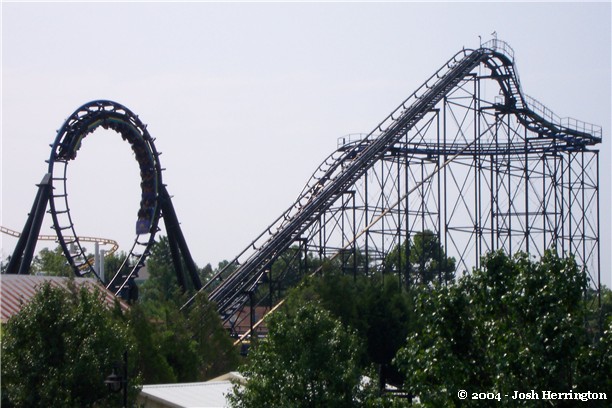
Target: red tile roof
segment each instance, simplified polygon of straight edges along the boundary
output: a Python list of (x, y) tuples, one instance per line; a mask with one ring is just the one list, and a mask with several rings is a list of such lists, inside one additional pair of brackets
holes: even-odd
[[(2, 274), (0, 277), (0, 299), (1, 321), (4, 324), (12, 316), (20, 311), (23, 305), (29, 302), (40, 286), (47, 282), (56, 287), (68, 288), (68, 282), (72, 278), (47, 276), (21, 275), (16, 275)], [(75, 284), (79, 286), (85, 286), (92, 290), (97, 287), (105, 294), (105, 301), (111, 308), (114, 304), (116, 297), (94, 278), (73, 278)], [(125, 302), (120, 301), (122, 309), (126, 310), (128, 306)]]

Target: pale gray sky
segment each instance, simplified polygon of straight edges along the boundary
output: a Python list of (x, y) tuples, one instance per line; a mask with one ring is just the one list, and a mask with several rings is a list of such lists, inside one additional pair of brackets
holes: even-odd
[[(2, 3), (2, 136), (1, 225), (21, 231), (36, 192), (35, 187), (44, 174), (56, 130), (76, 108), (94, 99), (110, 99), (123, 104), (139, 115), (157, 141), (166, 181), (193, 256), (200, 266), (233, 257), (291, 204), (317, 166), (336, 146), (336, 138), (349, 133), (370, 131), (396, 106), (462, 47), (475, 48), (494, 31), (514, 48), (523, 90), (562, 117), (569, 116), (603, 126), (601, 181), (601, 222), (604, 283), (610, 286), (611, 222), (610, 214), (611, 164), (611, 3), (208, 3)], [(140, 192), (138, 170), (130, 150), (115, 133), (100, 131), (89, 137), (70, 168), (70, 202), (79, 234), (117, 239), (125, 251), (132, 242)], [(2, 257), (11, 253), (16, 240), (2, 235)], [(51, 217), (46, 218), (42, 233), (50, 233)]]

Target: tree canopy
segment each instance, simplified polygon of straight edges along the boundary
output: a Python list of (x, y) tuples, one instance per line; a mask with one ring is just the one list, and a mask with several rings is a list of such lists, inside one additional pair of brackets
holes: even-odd
[(456, 284), (423, 289), (415, 295), (415, 314), (421, 325), (421, 330), (410, 333), (406, 344), (397, 355), (396, 361), (406, 376), (407, 385), (420, 399), (424, 406), (438, 407), (451, 406), (481, 406), (479, 401), (457, 399), (457, 390), (499, 393), (501, 406), (532, 405), (530, 401), (516, 401), (506, 397), (515, 391), (550, 390), (565, 392), (569, 390), (602, 392), (611, 389), (612, 356), (610, 352), (612, 322), (608, 320), (604, 331), (585, 325), (587, 308), (584, 298), (588, 285), (586, 274), (571, 257), (561, 258), (549, 250), (540, 261), (533, 261), (525, 253), (510, 257), (501, 252), (492, 253), (483, 260), (483, 267), (461, 278)]
[(447, 256), (445, 250), (438, 237), (435, 233), (429, 230), (426, 230), (421, 232), (417, 232), (411, 239), (407, 239), (403, 244), (399, 245), (390, 252), (386, 259), (386, 269), (401, 273), (404, 277), (407, 286), (418, 284), (444, 283), (453, 281), (456, 264), (455, 258)]
[[(378, 393), (380, 383), (391, 383), (419, 398), (410, 406), (481, 406), (478, 401), (457, 399), (457, 390), (500, 393), (495, 405), (514, 406), (518, 403), (504, 396), (516, 390), (603, 391), (612, 389), (612, 291), (601, 289), (602, 308), (597, 301), (598, 293), (589, 287), (587, 276), (571, 256), (563, 258), (548, 250), (539, 261), (525, 254), (491, 253), (481, 261), (482, 267), (458, 279), (451, 279), (455, 261), (445, 255), (437, 236), (426, 231), (394, 249), (385, 260), (393, 272), (400, 272), (404, 264), (413, 275), (409, 285), (400, 285), (401, 279), (380, 269), (368, 274), (358, 273), (360, 257), (355, 258), (357, 270), (343, 270), (344, 262), (303, 257), (299, 248), (291, 248), (273, 267), (265, 287), (283, 294), (304, 275), (295, 265), (323, 266), (321, 274), (304, 279), (290, 294), (285, 306), (267, 319), (269, 334), (265, 339), (253, 339), (244, 372), (249, 381), (244, 388), (236, 387), (230, 401), (233, 406), (405, 406), (410, 402)], [(167, 241), (162, 237), (148, 261), (150, 279), (142, 285), (141, 298), (125, 313), (98, 305), (100, 294), (82, 293), (75, 289), (63, 293), (47, 287), (2, 330), (2, 403), (8, 406), (111, 406), (116, 403), (103, 387), (103, 379), (127, 347), (134, 377), (145, 383), (202, 381), (236, 368), (239, 357), (213, 305), (200, 295), (186, 310), (179, 309), (191, 293), (183, 293), (178, 288)], [(57, 259), (55, 251), (46, 251), (37, 259)], [(60, 263), (45, 261), (46, 268), (62, 270)], [(209, 277), (215, 272), (208, 264), (201, 273)], [(540, 406), (526, 401), (525, 406)]]
[(381, 278), (360, 276), (354, 277), (343, 273), (339, 270), (329, 270), (323, 276), (310, 278), (292, 292), (288, 299), (287, 308), (296, 309), (305, 304), (318, 303), (346, 326), (354, 330), (363, 345), (360, 363), (363, 370), (373, 364), (379, 370), (384, 380), (396, 384), (401, 384), (402, 380), (392, 366), (392, 361), (400, 347), (404, 345), (406, 337), (414, 324), (408, 293), (399, 288), (396, 280), (388, 279), (383, 282)]
[[(426, 406), (479, 406), (478, 401), (459, 400), (455, 395), (458, 390), (467, 389), (473, 392), (498, 392), (502, 395), (511, 394), (513, 390), (607, 390), (612, 386), (609, 374), (612, 370), (610, 300), (610, 290), (602, 289), (602, 308), (597, 307), (597, 293), (589, 289), (587, 276), (570, 255), (564, 258), (549, 250), (539, 261), (523, 253), (511, 257), (501, 252), (492, 253), (483, 259), (483, 267), (455, 281), (441, 283), (437, 280), (401, 288), (386, 275), (376, 277), (350, 276), (332, 268), (322, 275), (308, 279), (292, 292), (285, 307), (294, 311), (307, 304), (318, 304), (353, 331), (363, 346), (358, 366), (362, 373), (368, 372), (372, 364), (381, 369), (381, 381), (398, 385)], [(399, 368), (402, 375), (394, 376), (393, 367)], [(399, 405), (408, 401), (394, 401)]]
[[(203, 381), (235, 369), (238, 364), (239, 356), (213, 305), (203, 296), (198, 296), (189, 309), (180, 310), (187, 296), (178, 289), (166, 239), (162, 238), (149, 258), (151, 277), (144, 285), (143, 296), (126, 311), (110, 310), (101, 303), (101, 291), (91, 294), (74, 289), (67, 291), (44, 286), (21, 311), (10, 319), (2, 333), (2, 404), (7, 407), (64, 406), (119, 406), (119, 402), (112, 399), (104, 385), (104, 380), (110, 373), (115, 362), (121, 361), (124, 349), (129, 351), (131, 385), (161, 383)], [(45, 251), (39, 259), (64, 258), (56, 251)], [(48, 271), (53, 275), (64, 264), (49, 262), (53, 267)]]
[[(78, 289), (73, 284), (70, 290), (53, 287), (49, 284), (44, 284), (27, 305), (7, 322), (2, 334), (2, 385), (3, 405), (21, 407), (78, 406), (86, 407), (96, 405), (118, 406), (106, 388), (104, 381), (117, 361), (121, 361), (124, 351), (131, 350), (133, 346), (126, 331), (108, 309), (100, 291), (90, 291), (84, 286)], [(136, 384), (131, 382), (133, 393)]]
[(32, 274), (42, 273), (53, 276), (62, 276), (66, 277), (75, 276), (71, 268), (68, 264), (64, 255), (61, 247), (58, 245), (55, 249), (51, 250), (47, 248), (42, 248), (34, 258), (30, 270)]
[[(198, 296), (188, 309), (179, 310), (192, 292), (183, 293), (178, 286), (167, 237), (161, 237), (154, 247), (147, 264), (150, 277), (142, 286), (140, 299), (137, 306), (133, 308), (131, 318), (135, 320), (132, 324), (140, 329), (138, 341), (142, 343), (140, 365), (143, 371), (152, 376), (150, 380), (163, 374), (158, 382), (177, 382), (202, 381), (236, 368), (238, 364), (238, 354), (213, 305), (203, 296)], [(158, 351), (153, 355), (145, 349), (149, 343)]]
[(325, 310), (313, 304), (304, 305), (291, 313), (281, 312), (272, 316), (269, 320), (269, 335), (250, 351), (249, 362), (244, 373), (248, 381), (243, 388), (237, 385), (229, 399), (233, 407), (352, 407), (358, 395), (360, 382), (360, 372), (358, 364), (359, 344), (356, 336), (335, 319)]

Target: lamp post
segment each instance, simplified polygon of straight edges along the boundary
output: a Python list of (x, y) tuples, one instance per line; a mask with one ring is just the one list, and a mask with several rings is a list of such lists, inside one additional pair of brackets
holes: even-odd
[(128, 365), (127, 354), (127, 349), (123, 355), (123, 373), (118, 375), (117, 370), (118, 363), (113, 368), (112, 373), (108, 376), (104, 382), (107, 386), (110, 391), (115, 393), (123, 390), (123, 403), (122, 407), (127, 408), (128, 382), (128, 378), (127, 369)]

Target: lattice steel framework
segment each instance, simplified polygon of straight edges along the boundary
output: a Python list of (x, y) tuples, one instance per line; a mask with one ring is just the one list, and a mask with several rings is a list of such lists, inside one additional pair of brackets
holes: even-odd
[[(388, 271), (383, 264), (388, 252), (418, 232), (429, 230), (435, 233), (450, 257), (455, 257), (458, 273), (467, 272), (480, 265), (481, 256), (499, 249), (511, 254), (521, 250), (538, 257), (547, 249), (556, 248), (559, 253), (575, 255), (578, 263), (585, 266), (595, 286), (599, 287), (598, 204), (598, 151), (585, 146), (560, 142), (554, 135), (541, 133), (531, 130), (518, 120), (513, 110), (500, 103), (495, 93), (483, 91), (494, 89), (489, 75), (475, 75), (466, 79), (418, 124), (391, 148), (378, 163), (370, 168), (306, 233), (309, 250), (325, 258), (342, 251), (346, 254), (361, 253), (368, 257), (369, 262), (360, 267)], [(339, 139), (339, 152), (349, 148), (355, 141), (356, 134)]]
[(523, 94), (516, 70), (513, 51), (506, 43), (495, 40), (473, 50), (462, 50), (452, 58), (369, 134), (347, 136), (340, 139), (336, 150), (318, 167), (294, 204), (276, 220), (203, 289), (218, 306), (223, 318), (232, 324), (245, 302), (256, 300), (272, 308), (282, 296), (281, 282), (287, 277), (286, 256), (283, 260), (284, 271), (273, 273), (275, 262), (292, 248), (295, 260), (339, 258), (346, 273), (361, 274), (383, 273), (404, 285), (411, 284), (407, 265), (385, 265), (388, 253), (420, 232), (431, 231), (443, 246), (448, 256), (455, 257), (457, 274), (465, 273), (478, 266), (486, 253), (500, 249), (511, 254), (521, 250), (538, 257), (547, 249), (556, 248), (558, 252), (573, 255), (587, 270), (595, 287), (600, 285), (598, 158), (597, 144), (601, 141), (602, 131), (600, 127), (571, 119), (559, 118), (537, 101)]

